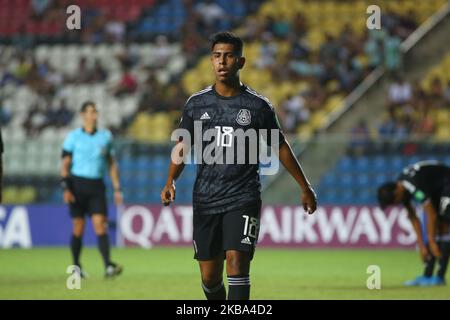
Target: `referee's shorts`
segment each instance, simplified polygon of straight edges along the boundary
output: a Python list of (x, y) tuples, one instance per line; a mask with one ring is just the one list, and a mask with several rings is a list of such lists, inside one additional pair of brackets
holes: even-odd
[(91, 216), (95, 214), (107, 215), (107, 202), (105, 193), (106, 189), (103, 179), (89, 179), (75, 176), (71, 176), (71, 189), (75, 198), (75, 202), (69, 204), (70, 217), (77, 218), (83, 217), (86, 215)]

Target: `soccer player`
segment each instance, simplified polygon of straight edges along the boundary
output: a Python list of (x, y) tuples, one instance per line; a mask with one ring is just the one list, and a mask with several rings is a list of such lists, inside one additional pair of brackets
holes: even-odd
[[(236, 156), (245, 154), (246, 160), (244, 164), (224, 163), (197, 159), (197, 174), (193, 194), (193, 244), (195, 253), (194, 257), (199, 263), (203, 290), (208, 300), (226, 300), (226, 292), (223, 282), (224, 259), (226, 259), (226, 270), (228, 281), (228, 300), (248, 300), (250, 296), (250, 266), (258, 236), (261, 204), (260, 189), (259, 163), (250, 163), (251, 147), (248, 142), (244, 150), (237, 145)], [(280, 161), (298, 183), (302, 191), (301, 199), (304, 209), (311, 214), (316, 210), (317, 203), (315, 194), (302, 169), (281, 130), (273, 107), (267, 99), (240, 82), (239, 71), (244, 67), (243, 44), (241, 39), (228, 32), (221, 32), (212, 37), (211, 63), (215, 74), (215, 84), (192, 95), (186, 102), (179, 127), (189, 132), (189, 136), (193, 138), (190, 143), (183, 139), (175, 145), (172, 155), (187, 156), (193, 140), (201, 139), (209, 132), (215, 132), (214, 145), (218, 145), (214, 154), (229, 153), (235, 142), (235, 135), (239, 129), (246, 131), (263, 129), (272, 130), (279, 133), (276, 139), (267, 138), (267, 145), (279, 150), (278, 155)], [(161, 200), (164, 205), (168, 205), (175, 200), (175, 183), (184, 168), (184, 162), (179, 163), (172, 158), (166, 184), (161, 193)], [(194, 130), (200, 122), (203, 130)], [(201, 147), (208, 146), (208, 142), (202, 141)]]
[[(403, 204), (408, 212), (408, 216), (416, 233), (418, 246), (422, 259), (425, 263), (425, 270), (423, 276), (420, 276), (415, 279), (404, 284), (408, 286), (417, 285), (445, 285), (445, 275), (450, 255), (450, 240), (449, 236), (450, 224), (450, 167), (443, 165), (436, 161), (430, 160), (416, 163), (405, 168), (399, 177), (396, 182), (388, 182), (379, 187), (378, 192), (378, 200), (381, 208), (384, 209), (390, 205)], [(416, 201), (422, 204), (425, 215), (427, 221), (426, 226), (427, 236), (424, 242), (421, 228), (421, 224), (416, 214), (412, 201)], [(439, 269), (436, 276), (432, 278), (435, 260), (439, 258)]]
[(70, 132), (63, 143), (61, 174), (61, 183), (64, 190), (63, 197), (65, 203), (69, 204), (70, 213), (73, 224), (73, 232), (70, 245), (74, 264), (79, 267), (82, 277), (87, 276), (80, 265), (80, 256), (82, 248), (82, 240), (85, 224), (85, 214), (90, 217), (96, 234), (98, 238), (98, 247), (105, 265), (105, 278), (111, 278), (122, 273), (122, 267), (110, 261), (110, 247), (107, 229), (107, 206), (103, 179), (107, 165), (114, 189), (114, 199), (117, 206), (123, 202), (119, 179), (118, 166), (114, 158), (113, 137), (109, 130), (97, 129), (97, 110), (94, 102), (89, 101), (84, 103), (81, 108), (81, 114), (83, 126)]

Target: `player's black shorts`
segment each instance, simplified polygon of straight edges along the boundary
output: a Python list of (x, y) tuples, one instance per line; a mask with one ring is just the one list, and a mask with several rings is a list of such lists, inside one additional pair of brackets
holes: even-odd
[(259, 234), (261, 203), (239, 209), (234, 209), (228, 212), (220, 214), (197, 214), (194, 211), (193, 222), (193, 242), (195, 254), (194, 258), (198, 260), (212, 260), (221, 254), (225, 255), (226, 250), (233, 250), (249, 252), (252, 259)]
[(105, 185), (102, 179), (89, 179), (73, 176), (71, 178), (71, 189), (75, 198), (75, 202), (69, 205), (71, 218), (82, 217), (86, 215), (91, 216), (94, 214), (98, 214), (107, 215), (107, 202), (105, 194)]

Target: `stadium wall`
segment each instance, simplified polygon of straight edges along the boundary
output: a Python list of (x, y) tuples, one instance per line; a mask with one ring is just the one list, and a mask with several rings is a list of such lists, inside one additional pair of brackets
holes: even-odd
[[(264, 206), (262, 210), (258, 247), (313, 248), (414, 248), (416, 237), (404, 209), (393, 208), (385, 213), (375, 206), (320, 206), (316, 215), (306, 215), (300, 206)], [(163, 207), (156, 205), (131, 205), (119, 209), (118, 213), (112, 205), (109, 212), (111, 241), (118, 246), (150, 248), (156, 246), (190, 246), (192, 242), (192, 206), (183, 206)], [(63, 246), (68, 245), (71, 232), (71, 225), (66, 205), (32, 205), (30, 206), (20, 206), (0, 207), (0, 248), (27, 248), (43, 246)], [(89, 223), (84, 242), (88, 246), (97, 244), (93, 229)]]

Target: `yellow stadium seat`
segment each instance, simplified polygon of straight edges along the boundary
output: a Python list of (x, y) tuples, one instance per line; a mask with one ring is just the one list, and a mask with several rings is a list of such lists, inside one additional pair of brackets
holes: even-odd
[(17, 203), (18, 192), (18, 188), (16, 187), (5, 187), (3, 191), (3, 203), (6, 204), (13, 204)]
[(19, 190), (17, 197), (17, 202), (15, 203), (22, 204), (26, 204), (31, 203), (35, 201), (37, 196), (37, 192), (35, 188), (31, 186), (27, 186), (20, 189)]
[(448, 126), (441, 126), (436, 130), (435, 139), (439, 141), (443, 141), (448, 142), (450, 139), (450, 127)]
[(303, 141), (307, 140), (311, 138), (314, 132), (313, 128), (309, 125), (307, 124), (303, 124), (297, 128), (296, 135), (297, 133), (297, 138), (302, 141), (303, 139)]

